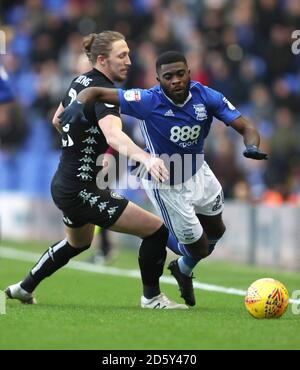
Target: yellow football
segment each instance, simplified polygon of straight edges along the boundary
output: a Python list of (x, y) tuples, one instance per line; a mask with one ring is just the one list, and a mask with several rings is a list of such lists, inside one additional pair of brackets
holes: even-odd
[(245, 299), (245, 305), (248, 312), (254, 317), (258, 319), (265, 318), (278, 318), (282, 316), (286, 310), (288, 305), (289, 299), (289, 295), (287, 290), (283, 284), (279, 281), (272, 278), (263, 278), (253, 282), (249, 287), (246, 294)]

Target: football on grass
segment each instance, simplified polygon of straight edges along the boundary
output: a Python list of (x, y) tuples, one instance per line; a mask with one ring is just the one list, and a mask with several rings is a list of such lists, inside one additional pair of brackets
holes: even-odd
[(284, 285), (279, 281), (272, 278), (263, 278), (253, 282), (249, 287), (246, 294), (245, 301), (245, 305), (248, 312), (254, 317), (258, 319), (265, 318), (278, 318), (282, 316), (286, 310), (288, 305), (289, 297), (288, 292)]

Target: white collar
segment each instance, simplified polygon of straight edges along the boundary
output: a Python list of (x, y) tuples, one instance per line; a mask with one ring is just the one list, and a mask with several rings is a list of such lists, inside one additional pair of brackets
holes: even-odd
[(174, 105), (179, 107), (183, 107), (192, 97), (192, 95), (190, 91), (189, 90), (189, 94), (188, 96), (184, 102), (180, 104), (177, 104), (165, 94), (162, 88), (161, 89), (161, 90), (165, 97)]

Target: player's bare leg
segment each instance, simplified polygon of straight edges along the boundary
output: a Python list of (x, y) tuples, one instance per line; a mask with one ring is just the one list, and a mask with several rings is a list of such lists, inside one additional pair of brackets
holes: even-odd
[(81, 248), (92, 243), (93, 238), (94, 234), (94, 230), (95, 226), (91, 224), (87, 224), (79, 228), (71, 228), (65, 225), (65, 230), (67, 238), (68, 241), (71, 246), (75, 248)]
[(226, 226), (224, 224), (222, 217), (222, 213), (213, 216), (209, 216), (198, 214), (197, 215), (198, 218), (207, 236), (208, 240), (208, 245), (209, 250), (208, 251), (208, 255), (210, 255), (213, 251), (218, 240), (222, 237), (226, 230)]
[(141, 238), (144, 238), (151, 235), (155, 231), (159, 229), (163, 224), (162, 220), (157, 216), (145, 210), (130, 201), (122, 214), (118, 219), (114, 225), (110, 227), (110, 230), (135, 235)]

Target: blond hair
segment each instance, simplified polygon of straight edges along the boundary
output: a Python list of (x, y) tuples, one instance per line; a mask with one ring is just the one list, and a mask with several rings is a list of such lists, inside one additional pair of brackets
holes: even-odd
[(110, 52), (112, 49), (112, 44), (116, 41), (125, 40), (125, 36), (120, 33), (115, 31), (111, 31), (107, 30), (97, 34), (96, 33), (92, 33), (83, 38), (83, 44), (84, 50), (88, 58), (93, 65), (96, 63), (98, 55), (102, 55), (108, 57)]

